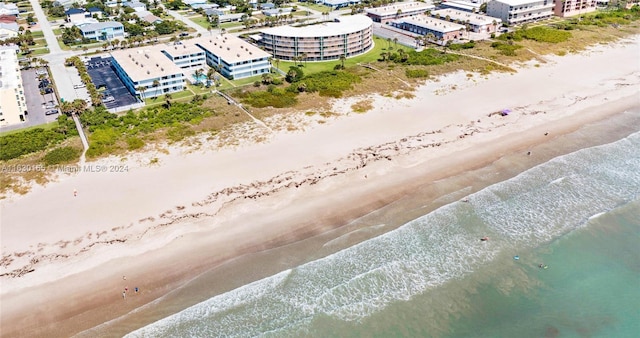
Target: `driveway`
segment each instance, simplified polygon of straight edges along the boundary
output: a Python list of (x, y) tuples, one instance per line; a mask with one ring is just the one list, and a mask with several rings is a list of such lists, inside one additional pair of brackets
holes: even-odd
[(58, 116), (58, 114), (54, 115), (46, 116), (44, 105), (45, 101), (53, 100), (56, 105), (57, 101), (55, 97), (55, 92), (51, 94), (45, 94), (44, 97), (40, 94), (39, 81), (36, 74), (35, 75), (36, 69), (32, 69), (21, 71), (24, 93), (28, 112), (25, 122), (0, 128), (0, 132), (2, 132), (40, 125), (54, 121)]

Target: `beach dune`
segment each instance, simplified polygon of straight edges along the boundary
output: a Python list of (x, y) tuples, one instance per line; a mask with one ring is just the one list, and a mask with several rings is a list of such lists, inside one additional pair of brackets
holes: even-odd
[[(69, 336), (124, 315), (175, 290), (190, 279), (218, 265), (246, 254), (285, 245), (334, 229), (399, 198), (408, 189), (484, 166), (508, 154), (536, 157), (530, 151), (531, 147), (626, 110), (639, 111), (640, 71), (637, 60), (640, 50), (640, 36), (565, 56), (548, 56), (545, 64), (528, 63), (520, 66), (518, 72), (468, 76), (463, 72), (446, 75), (417, 88), (415, 98), (398, 100), (376, 95), (369, 96), (375, 108), (365, 114), (350, 113), (352, 103), (365, 98), (339, 99), (333, 109), (341, 115), (300, 132), (265, 132), (267, 140), (261, 143), (245, 142), (234, 148), (219, 148), (206, 144), (197, 150), (167, 144), (165, 152), (155, 150), (122, 158), (110, 158), (86, 164), (72, 174), (60, 173), (58, 181), (33, 188), (30, 193), (1, 200), (1, 210), (0, 325), (2, 336)], [(508, 115), (491, 114), (508, 109)]]

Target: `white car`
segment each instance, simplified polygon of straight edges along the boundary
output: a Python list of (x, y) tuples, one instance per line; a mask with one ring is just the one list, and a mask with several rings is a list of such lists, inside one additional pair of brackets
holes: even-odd
[(75, 86), (74, 84), (74, 89), (84, 88), (87, 86), (84, 84), (76, 84)]
[(38, 75), (46, 75), (47, 73), (47, 71), (43, 69), (40, 69), (36, 70), (35, 74)]

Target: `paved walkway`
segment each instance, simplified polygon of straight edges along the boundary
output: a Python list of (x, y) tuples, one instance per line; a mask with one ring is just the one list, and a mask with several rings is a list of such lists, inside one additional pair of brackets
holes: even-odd
[(208, 33), (207, 29), (197, 24), (186, 17), (180, 14), (175, 11), (169, 10), (167, 10), (167, 13), (174, 17), (176, 19), (181, 21), (198, 32), (204, 34)]

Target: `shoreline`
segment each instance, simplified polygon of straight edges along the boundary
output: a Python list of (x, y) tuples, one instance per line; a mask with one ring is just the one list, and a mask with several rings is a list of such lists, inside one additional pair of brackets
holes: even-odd
[[(184, 206), (185, 212), (177, 207), (153, 226), (141, 221), (111, 232), (124, 231), (124, 243), (118, 242), (118, 236), (111, 237), (115, 242), (94, 248), (86, 256), (39, 267), (35, 272), (12, 280), (2, 279), (2, 326), (12, 334), (67, 336), (109, 320), (180, 288), (187, 281), (229, 260), (325, 234), (335, 229), (349, 229), (344, 225), (399, 199), (415, 187), (490, 165), (509, 154), (518, 158), (535, 145), (548, 143), (587, 124), (613, 116), (621, 116), (620, 111), (638, 106), (638, 98), (624, 95), (638, 91), (621, 85), (627, 82), (613, 76), (614, 81), (597, 84), (611, 87), (609, 92), (597, 87), (594, 91), (607, 94), (584, 99), (560, 97), (544, 103), (550, 112), (541, 114), (534, 111), (536, 98), (511, 97), (498, 102), (477, 103), (477, 112), (462, 111), (454, 116), (439, 119), (439, 125), (427, 130), (424, 123), (406, 124), (424, 117), (410, 112), (390, 121), (388, 108), (381, 104), (375, 111), (362, 116), (345, 117), (328, 128), (318, 127), (304, 138), (298, 134), (280, 135), (268, 145), (255, 145), (256, 151), (219, 152), (219, 160), (241, 157), (238, 163), (245, 163), (264, 150), (280, 150), (299, 154), (313, 147), (315, 141), (326, 140), (326, 130), (346, 133), (338, 141), (347, 139), (355, 122), (372, 125), (387, 122), (380, 130), (399, 128), (376, 138), (358, 139), (342, 147), (330, 144), (316, 157), (307, 154), (307, 166), (296, 170), (303, 161), (282, 160), (282, 154), (271, 161), (285, 161), (280, 165), (265, 165), (263, 171), (253, 176), (246, 174), (256, 169), (238, 167), (226, 179), (208, 186), (195, 186), (189, 194), (177, 192), (183, 178), (178, 176), (174, 190), (162, 186), (148, 192), (146, 196), (171, 197), (165, 205)], [(87, 176), (80, 176), (40, 190), (50, 195), (68, 191), (71, 183), (85, 184), (86, 189), (79, 189), (82, 197), (90, 187)], [(504, 118), (486, 118), (487, 107), (504, 107), (513, 100), (520, 102), (513, 114)], [(134, 190), (109, 190), (105, 187), (123, 179), (117, 176), (105, 183), (103, 194), (111, 198), (125, 194), (129, 201), (140, 202)], [(174, 156), (160, 178), (182, 173), (185, 168), (173, 163), (180, 160), (189, 161), (186, 155)], [(136, 181), (144, 176), (159, 175), (152, 169), (141, 168), (133, 179), (142, 189), (156, 183), (151, 179)], [(134, 286), (143, 286), (141, 294), (128, 297), (124, 308), (119, 290), (126, 286), (131, 290)], [(113, 218), (105, 217), (102, 222), (90, 226), (96, 233), (114, 227)], [(150, 218), (148, 210), (172, 210), (144, 200), (140, 213)], [(63, 218), (51, 228), (64, 229), (66, 224), (83, 224), (80, 219)], [(306, 139), (297, 152), (282, 146), (292, 139)], [(124, 209), (121, 225), (138, 218), (137, 211)], [(76, 274), (56, 277), (53, 271), (73, 267)], [(539, 157), (537, 150), (519, 160), (530, 163)], [(471, 85), (452, 94), (461, 96), (477, 87)], [(420, 100), (435, 99), (431, 96), (411, 101), (413, 107), (420, 107)], [(195, 168), (195, 175), (206, 175), (209, 168)], [(571, 111), (556, 115), (552, 109), (568, 110), (567, 103), (572, 105)], [(83, 208), (105, 202), (99, 198)], [(194, 196), (205, 196), (190, 205), (180, 203), (195, 201)], [(62, 255), (74, 248), (65, 244)], [(49, 304), (34, 312), (37, 303)], [(431, 198), (437, 199), (441, 195), (436, 190)], [(39, 328), (29, 326), (36, 322), (43, 323)], [(528, 168), (526, 162), (516, 173)], [(129, 276), (124, 286), (122, 275)], [(250, 178), (243, 182), (237, 176)], [(453, 101), (444, 100), (442, 107)], [(213, 223), (208, 215), (216, 215)], [(51, 273), (48, 281), (43, 275)], [(3, 256), (6, 243), (3, 239)]]

